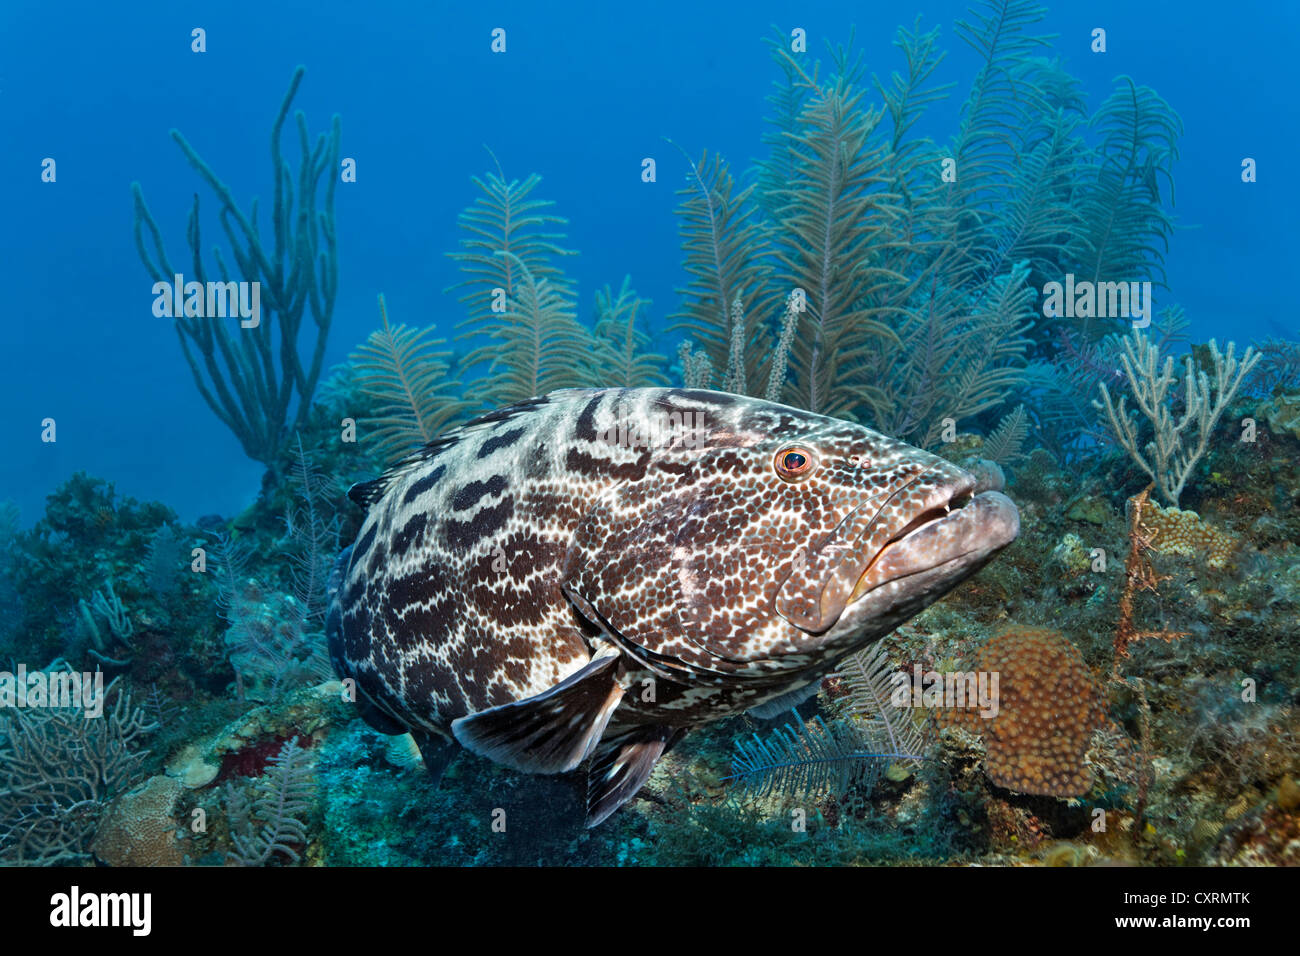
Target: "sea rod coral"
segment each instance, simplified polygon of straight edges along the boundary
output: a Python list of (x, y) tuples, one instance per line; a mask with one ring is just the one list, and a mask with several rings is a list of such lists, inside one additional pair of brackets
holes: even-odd
[[(254, 325), (231, 331), (232, 321), (224, 315), (193, 314), (187, 302), (184, 314), (175, 316), (177, 335), (197, 386), (206, 403), (239, 440), (247, 456), (274, 468), (291, 435), (289, 408), (297, 396), (292, 428), (304, 426), (322, 369), (338, 284), (334, 199), (339, 165), (340, 120), (337, 115), (312, 148), (303, 112), (295, 114), (302, 156), (295, 178), (281, 152), (280, 136), (305, 69), (296, 69), (274, 123), (271, 138), (271, 159), (275, 185), (271, 211), (273, 246), (259, 233), (257, 200), (247, 214), (237, 206), (233, 194), (177, 129), (169, 134), (221, 202), (220, 217), (236, 266), (232, 272), (218, 249), (216, 253), (216, 285), (229, 285), (235, 278), (259, 285), (261, 313)], [(160, 231), (137, 183), (132, 184), (136, 252), (155, 281), (170, 285), (180, 273), (166, 256)], [(210, 287), (202, 255), (197, 193), (185, 229), (193, 272), (184, 278)], [(315, 342), (309, 355), (300, 355), (297, 343), (308, 314), (315, 329)], [(324, 183), (323, 207), (316, 206), (322, 179)], [(146, 229), (153, 253), (145, 246)], [(280, 354), (277, 373), (274, 356)]]

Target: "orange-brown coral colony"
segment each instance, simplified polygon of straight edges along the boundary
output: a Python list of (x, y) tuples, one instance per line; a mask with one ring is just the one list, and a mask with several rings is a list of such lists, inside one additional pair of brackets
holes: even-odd
[(1094, 779), (1084, 760), (1093, 733), (1108, 722), (1101, 687), (1075, 646), (1056, 630), (1013, 627), (990, 639), (975, 653), (975, 670), (999, 673), (999, 708), (996, 716), (985, 720), (976, 709), (954, 711), (951, 720), (956, 725), (983, 736), (987, 747), (986, 773), (995, 784), (1024, 793), (1062, 797), (1083, 796), (1091, 787)]

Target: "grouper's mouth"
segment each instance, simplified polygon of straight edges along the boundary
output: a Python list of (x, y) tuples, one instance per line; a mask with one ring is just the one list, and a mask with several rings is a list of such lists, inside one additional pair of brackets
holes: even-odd
[[(975, 495), (968, 489), (961, 489), (942, 505), (927, 505), (907, 521), (862, 565), (846, 603), (854, 603), (881, 585), (948, 565), (959, 565), (967, 558), (983, 559), (1015, 540), (1019, 530), (1018, 511), (1008, 497), (998, 492), (990, 491)], [(850, 559), (846, 571), (856, 570), (857, 563)]]
[(842, 580), (856, 576), (855, 583), (845, 602), (851, 604), (885, 581), (895, 579), (887, 572), (898, 563), (892, 559), (896, 553), (906, 550), (917, 556), (924, 554), (940, 557), (933, 547), (917, 549), (908, 540), (912, 536), (952, 518), (955, 512), (959, 512), (973, 501), (973, 494), (968, 491), (962, 491), (941, 506), (927, 507), (894, 532), (874, 554), (868, 554), (866, 565), (859, 570), (861, 558), (847, 560), (846, 565), (837, 576)]
[(896, 492), (892, 502), (872, 513), (857, 511), (842, 522), (840, 532), (856, 525), (855, 533), (836, 548), (840, 554), (826, 571), (818, 592), (802, 597), (794, 590), (780, 609), (782, 615), (805, 631), (821, 633), (834, 624), (849, 606), (861, 603), (895, 604), (912, 597), (936, 598), (982, 566), (995, 553), (1015, 539), (1019, 530), (1019, 513), (1010, 499), (995, 490), (976, 494), (974, 477), (964, 474), (955, 480), (943, 481), (912, 492), (915, 500), (907, 500), (906, 487)]

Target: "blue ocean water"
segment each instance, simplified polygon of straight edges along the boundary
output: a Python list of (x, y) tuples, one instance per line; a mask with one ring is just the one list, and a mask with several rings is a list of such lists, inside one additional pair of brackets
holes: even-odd
[[(237, 511), (255, 494), (261, 474), (197, 394), (169, 321), (152, 316), (150, 284), (132, 246), (130, 183), (139, 180), (177, 259), (192, 195), (202, 193), (209, 240), (216, 239), (215, 204), (166, 133), (181, 130), (243, 202), (270, 193), (267, 130), (295, 66), (309, 69), (295, 105), (306, 112), (313, 135), (340, 113), (343, 155), (357, 158), (358, 177), (338, 192), (340, 286), (327, 363), (340, 362), (377, 324), (376, 294), (386, 293), (393, 320), (454, 334), (464, 308), (443, 290), (455, 282), (456, 214), (475, 197), (470, 178), (491, 168), (484, 144), (497, 154), (509, 179), (541, 174), (543, 194), (566, 218), (584, 319), (595, 289), (630, 274), (661, 334), (683, 283), (674, 208), (686, 165), (665, 136), (690, 152), (719, 151), (738, 171), (760, 156), (765, 100), (775, 74), (762, 41), (772, 26), (806, 28), (811, 51), (847, 40), (852, 27), (869, 71), (885, 76), (902, 65), (891, 40), (900, 21), (942, 27), (942, 79), (965, 83), (979, 64), (952, 32), (967, 4), (928, 2), (916, 8), (852, 3), (481, 4), (137, 3), (127, 11), (78, 1), (59, 8), (14, 0), (0, 8), (0, 121), (7, 145), (0, 156), (0, 281), (7, 293), (1, 336), (0, 498), (17, 501), (25, 525), (39, 517), (45, 495), (79, 468), (110, 479), (127, 495), (166, 501), (184, 518)], [(1058, 34), (1052, 51), (1082, 82), (1090, 110), (1099, 106), (1120, 73), (1156, 89), (1185, 121), (1176, 175), (1178, 230), (1166, 259), (1170, 286), (1156, 300), (1186, 308), (1193, 340), (1300, 336), (1282, 288), (1298, 253), (1295, 194), (1283, 166), (1297, 145), (1292, 94), (1300, 8), (1255, 1), (1233, 4), (1110, 1), (1049, 4), (1042, 32)], [(954, 129), (962, 87), (925, 120), (937, 136)], [(1259, 162), (1259, 182), (1242, 184), (1239, 164), (1248, 155)], [(1108, 32), (1107, 53), (1089, 52), (1091, 29)], [(642, 158), (658, 160), (657, 183), (641, 182)], [(508, 29), (506, 54), (489, 49), (494, 27)], [(207, 53), (190, 52), (190, 30), (207, 31)], [(58, 443), (40, 442), (45, 417), (58, 421)], [(57, 183), (41, 182), (44, 158), (57, 160)], [(673, 352), (677, 336), (664, 334), (662, 351)]]

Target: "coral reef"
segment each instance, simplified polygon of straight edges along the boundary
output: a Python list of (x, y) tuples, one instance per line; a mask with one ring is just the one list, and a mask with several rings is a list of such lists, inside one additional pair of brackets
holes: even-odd
[(1300, 814), (1297, 810), (1294, 779), (1287, 777), (1279, 787), (1276, 798), (1251, 811), (1207, 841), (1215, 844), (1213, 862), (1222, 865), (1245, 866), (1300, 866)]
[[(1290, 624), (1300, 612), (1300, 421), (1295, 343), (1194, 347), (1176, 376), (1185, 313), (1166, 307), (1144, 335), (1094, 309), (1038, 320), (1036, 291), (1065, 278), (1162, 282), (1181, 119), (1153, 90), (1123, 76), (1097, 110), (1086, 109), (1080, 82), (1047, 57), (1042, 8), (1027, 0), (984, 2), (955, 31), (981, 65), (960, 91), (960, 120), (946, 143), (923, 135), (953, 87), (939, 84), (939, 31), (901, 28), (899, 72), (869, 77), (853, 47), (794, 57), (783, 33), (770, 41), (776, 73), (761, 162), (743, 173), (708, 149), (687, 153), (677, 213), (685, 278), (671, 322), (685, 336), (672, 370), (630, 277), (600, 286), (581, 308), (562, 216), (540, 193), (540, 176), (508, 180), (496, 158), (459, 220), (460, 354), (442, 324), (394, 325), (381, 295), (379, 326), (328, 379), (321, 368), (337, 290), (334, 190), (339, 120), (312, 145), (301, 112), (294, 119), (304, 152), (295, 172), (278, 143), (303, 74), (297, 70), (273, 124), (271, 231), (262, 231), (179, 132), (172, 138), (217, 197), (233, 260), (202, 266), (197, 199), (186, 236), (198, 281), (260, 281), (265, 310), (256, 329), (198, 314), (175, 317), (181, 347), (202, 397), (267, 471), (260, 494), (241, 514), (185, 523), (162, 504), (137, 502), (81, 472), (59, 487), (30, 531), (0, 508), (0, 598), (16, 612), (0, 625), (0, 654), (57, 669), (102, 667), (115, 690), (108, 720), (91, 722), (58, 710), (0, 713), (0, 857), (4, 862), (130, 865), (701, 865), (951, 863), (1054, 865), (1295, 864), (1300, 760), (1300, 670)], [(637, 799), (595, 832), (581, 829), (583, 780), (524, 777), (462, 753), (435, 788), (410, 737), (383, 738), (365, 726), (330, 675), (321, 631), (325, 575), (339, 544), (354, 539), (360, 518), (341, 493), (475, 412), (560, 386), (665, 384), (676, 378), (844, 416), (931, 448), (975, 472), (980, 488), (1005, 488), (1021, 509), (1021, 538), (976, 578), (828, 676), (817, 695), (773, 720), (750, 715), (699, 729), (666, 755)], [(900, 714), (886, 702), (893, 675), (964, 668), (1000, 674), (999, 715), (923, 707)], [(159, 228), (135, 186), (135, 242), (151, 277), (173, 282)], [(1253, 415), (1263, 426), (1243, 440), (1221, 440), (1219, 429)], [(344, 419), (356, 421), (358, 443), (337, 440)], [(181, 829), (192, 812), (211, 826)]]
[[(167, 614), (160, 598), (149, 585), (141, 562), (160, 526), (176, 521), (174, 513), (164, 505), (118, 495), (113, 484), (77, 471), (47, 498), (45, 513), (30, 529), (18, 532), (12, 537), (9, 574), (19, 600), (19, 617), (4, 653), (30, 663), (45, 663), (62, 657), (80, 669), (95, 669), (95, 660), (86, 653), (90, 647), (115, 659), (130, 655), (121, 635), (139, 645), (145, 627), (143, 618), (158, 619)], [(202, 592), (202, 582), (193, 574), (179, 586), (186, 598)], [(188, 601), (171, 601), (177, 616), (188, 621), (193, 608)], [(102, 593), (111, 581), (111, 594)]]

